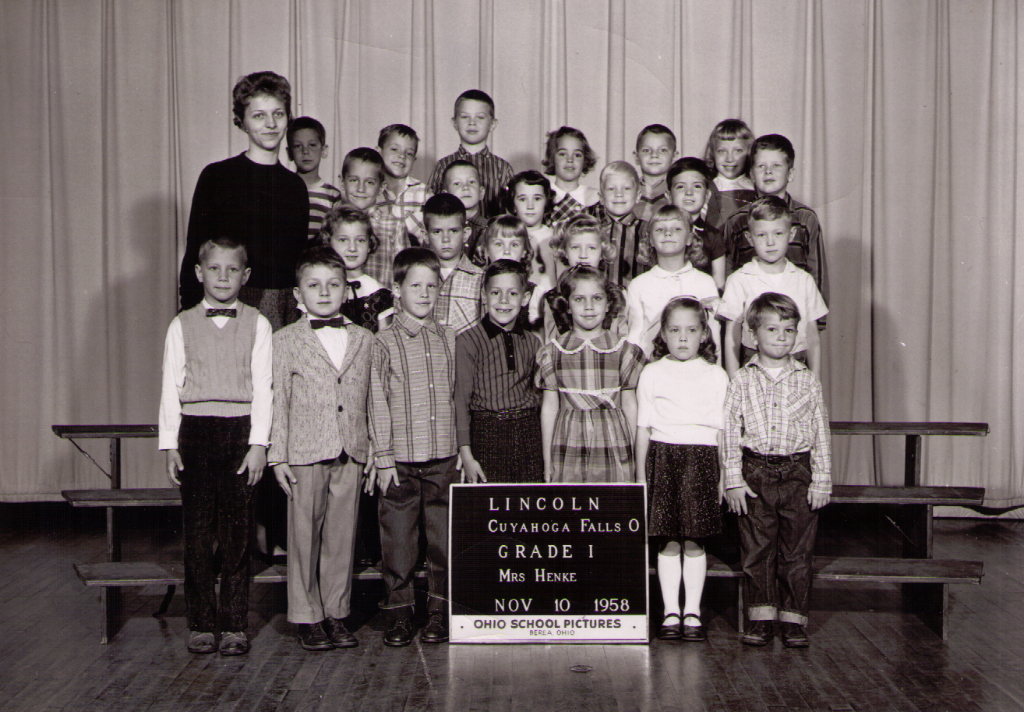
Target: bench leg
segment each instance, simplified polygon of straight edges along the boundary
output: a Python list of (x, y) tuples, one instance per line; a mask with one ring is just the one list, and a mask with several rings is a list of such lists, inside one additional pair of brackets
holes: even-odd
[(160, 605), (157, 611), (152, 615), (157, 618), (161, 617), (167, 613), (169, 606), (172, 600), (176, 589), (176, 585), (168, 585), (168, 586)]
[(745, 632), (745, 612), (743, 591), (744, 587), (744, 579), (736, 579), (737, 583), (737, 587), (738, 631), (741, 635)]
[(106, 586), (101, 588), (101, 597), (100, 601), (101, 607), (101, 644), (108, 644), (117, 632), (121, 615), (122, 603), (121, 597), (122, 593), (120, 587)]
[(948, 584), (936, 583), (906, 583), (901, 585), (905, 610), (918, 615), (934, 632), (940, 635), (943, 641), (948, 640)]

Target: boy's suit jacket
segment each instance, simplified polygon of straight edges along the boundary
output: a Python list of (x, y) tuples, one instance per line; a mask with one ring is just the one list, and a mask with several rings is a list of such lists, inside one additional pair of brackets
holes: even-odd
[(353, 324), (347, 325), (348, 339), (341, 370), (336, 369), (323, 345), (313, 331), (307, 319), (304, 318), (274, 333), (273, 342), (274, 413), (268, 461), (302, 465), (333, 459), (343, 452), (358, 462), (365, 462), (368, 454), (367, 405), (370, 365), (370, 351), (374, 336), (367, 330)]

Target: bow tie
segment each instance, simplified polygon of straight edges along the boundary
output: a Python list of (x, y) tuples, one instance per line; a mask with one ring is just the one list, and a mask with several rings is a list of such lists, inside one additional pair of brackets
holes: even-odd
[(206, 317), (226, 317), (235, 318), (237, 315), (237, 310), (233, 308), (231, 309), (212, 309), (208, 308), (206, 311)]
[(329, 319), (310, 319), (309, 322), (312, 329), (317, 330), (326, 327), (339, 328), (344, 326), (346, 320), (341, 316)]

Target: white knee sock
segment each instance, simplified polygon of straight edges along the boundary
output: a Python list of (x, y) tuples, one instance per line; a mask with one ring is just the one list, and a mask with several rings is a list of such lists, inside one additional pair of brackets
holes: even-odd
[(684, 587), (684, 614), (700, 615), (700, 606), (707, 568), (707, 558), (706, 553), (702, 553), (698, 556), (682, 556), (683, 560), (681, 567), (682, 571), (682, 579)]
[(673, 613), (679, 615), (680, 611), (679, 604), (679, 596), (682, 568), (681, 555), (669, 556), (660, 553), (657, 558), (657, 571), (664, 604), (664, 612), (666, 616)]

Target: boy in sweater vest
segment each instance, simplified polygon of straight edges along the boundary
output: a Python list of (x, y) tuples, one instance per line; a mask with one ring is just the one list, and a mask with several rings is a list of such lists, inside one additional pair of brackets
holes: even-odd
[[(247, 624), (254, 486), (264, 471), (272, 417), (272, 339), (270, 322), (256, 310), (236, 298), (250, 275), (245, 247), (229, 238), (216, 236), (201, 245), (195, 272), (205, 298), (196, 306), (182, 312), (170, 323), (165, 346), (159, 422), (159, 449), (166, 451), (166, 469), (170, 481), (181, 489), (184, 532), (185, 591), (190, 653), (216, 652), (215, 632), (221, 631), (220, 654), (230, 656), (248, 653)], [(221, 584), (219, 602), (215, 591), (215, 551), (220, 561)]]
[(372, 334), (341, 316), (347, 286), (346, 269), (339, 254), (328, 246), (315, 246), (301, 255), (296, 268), (296, 300), (305, 306), (305, 317), (275, 333), (273, 367), (275, 390), (272, 443), (268, 458), (280, 486), (289, 497), (288, 526), (288, 620), (299, 625), (299, 645), (309, 651), (354, 647), (359, 643), (341, 620), (350, 614), (353, 560), (361, 478), (368, 451), (367, 415), (366, 411)]

